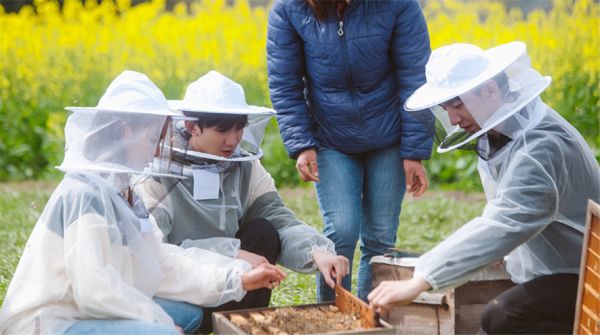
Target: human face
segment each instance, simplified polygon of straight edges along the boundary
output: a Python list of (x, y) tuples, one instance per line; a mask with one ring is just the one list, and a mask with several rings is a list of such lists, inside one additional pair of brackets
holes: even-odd
[(230, 157), (242, 139), (243, 133), (243, 128), (239, 128), (235, 126), (227, 130), (219, 130), (217, 126), (211, 127), (205, 127), (202, 129), (195, 123), (191, 131), (192, 135), (190, 141), (190, 145), (193, 150), (223, 157)]
[(469, 133), (474, 133), (481, 129), (479, 125), (464, 104), (460, 97), (456, 97), (439, 105), (448, 113), (450, 123), (454, 126), (458, 125), (461, 128), (465, 131)]

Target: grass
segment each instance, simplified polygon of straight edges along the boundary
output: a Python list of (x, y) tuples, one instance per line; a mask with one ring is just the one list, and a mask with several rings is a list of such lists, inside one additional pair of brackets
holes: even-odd
[[(403, 204), (396, 247), (417, 252), (424, 252), (464, 223), (481, 213), (485, 200), (481, 193), (466, 194), (455, 192), (438, 192), (430, 191), (417, 200), (407, 195)], [(54, 188), (54, 183), (27, 182), (14, 184), (0, 184), (0, 252), (3, 256), (0, 261), (0, 304), (4, 299), (5, 293), (29, 235)], [(271, 303), (275, 306), (312, 303), (316, 302), (314, 275), (299, 274), (288, 270), (288, 277), (279, 287), (274, 290)], [(316, 203), (315, 192), (311, 187), (280, 190), (285, 202), (304, 222), (321, 230), (322, 220)], [(357, 268), (358, 250), (353, 268)], [(354, 275), (353, 282), (357, 280)]]

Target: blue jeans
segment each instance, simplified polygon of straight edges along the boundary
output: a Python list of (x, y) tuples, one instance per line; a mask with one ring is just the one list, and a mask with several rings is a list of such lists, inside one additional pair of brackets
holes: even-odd
[[(380, 255), (395, 244), (401, 206), (405, 190), (405, 176), (403, 166), (403, 160), (399, 155), (399, 146), (394, 146), (389, 148), (351, 156), (329, 148), (320, 148), (317, 156), (320, 181), (316, 183), (316, 187), (319, 205), (324, 219), (324, 234), (334, 242), (338, 254), (347, 257), (352, 265), (356, 245), (360, 238), (360, 249), (362, 253), (359, 264), (357, 286), (357, 296), (365, 302), (371, 289), (371, 272), (369, 261), (373, 256)], [(319, 272), (317, 276), (317, 298), (320, 302), (334, 300), (334, 292), (325, 282)], [(351, 290), (351, 275), (347, 275), (342, 282), (344, 288)]]
[[(136, 320), (118, 319), (90, 319), (76, 322), (69, 328), (65, 331), (64, 335), (87, 334), (121, 334), (125, 335), (132, 334), (137, 334), (142, 335), (146, 334), (177, 335), (179, 334), (176, 329), (165, 325)], [(195, 332), (199, 327), (203, 317), (202, 311), (201, 307), (182, 302), (178, 302), (154, 297), (154, 301), (162, 307), (173, 319), (176, 325), (180, 326), (186, 334)]]

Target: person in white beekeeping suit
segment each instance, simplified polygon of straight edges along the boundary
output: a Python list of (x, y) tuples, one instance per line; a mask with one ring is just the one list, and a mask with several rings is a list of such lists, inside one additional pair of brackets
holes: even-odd
[(413, 279), (383, 282), (368, 296), (372, 306), (384, 309), (394, 303), (408, 303), (423, 291), (430, 289), (445, 289), (465, 282), (469, 276), (506, 256), (506, 267), (516, 285), (489, 302), (482, 315), (481, 328), (488, 333), (572, 333), (581, 253), (588, 199), (600, 201), (600, 180), (598, 164), (591, 150), (577, 130), (538, 97), (550, 83), (550, 77), (543, 77), (531, 67), (524, 42), (511, 42), (484, 51), (471, 44), (455, 44), (439, 48), (433, 52), (426, 67), (427, 82), (407, 100), (406, 107), (417, 114), (432, 111), (440, 121), (438, 131), (447, 129), (437, 151), (444, 152), (471, 144), (479, 156), (478, 167), (487, 200), (483, 213), (466, 224), (418, 259)]
[[(172, 107), (197, 120), (178, 122), (174, 136), (173, 159), (170, 168), (188, 177), (184, 180), (158, 178), (139, 184), (137, 190), (145, 204), (163, 232), (167, 242), (187, 247), (192, 246), (203, 248), (250, 262), (253, 266), (278, 263), (292, 270), (306, 273), (320, 271), (331, 287), (349, 272), (349, 262), (345, 257), (336, 255), (333, 242), (316, 230), (302, 222), (284, 204), (276, 188), (272, 176), (261, 166), (259, 158), (264, 154), (260, 148), (266, 125), (275, 112), (271, 109), (247, 104), (242, 86), (216, 71), (210, 71), (188, 86), (183, 100), (171, 100)], [(257, 290), (250, 293), (240, 302), (232, 302), (213, 308), (205, 308), (203, 313), (207, 316), (216, 311), (262, 307), (267, 307), (270, 300), (270, 290)], [(211, 318), (205, 317), (200, 331), (209, 333), (212, 329)]]
[(96, 107), (67, 107), (71, 112), (65, 127), (65, 157), (59, 169), (65, 172), (65, 176), (50, 198), (31, 234), (8, 289), (0, 314), (0, 334), (174, 334), (196, 331), (203, 317), (202, 310), (193, 305), (219, 305), (231, 300), (241, 300), (248, 290), (275, 287), (286, 274), (277, 267), (267, 264), (255, 269), (247, 262), (226, 257), (206, 250), (194, 248), (185, 249), (162, 243), (162, 234), (135, 194), (131, 191), (134, 183), (150, 175), (171, 176), (147, 167), (161, 147), (160, 143), (169, 129), (172, 117), (179, 116), (170, 110), (162, 92), (143, 74), (127, 70), (113, 80)]

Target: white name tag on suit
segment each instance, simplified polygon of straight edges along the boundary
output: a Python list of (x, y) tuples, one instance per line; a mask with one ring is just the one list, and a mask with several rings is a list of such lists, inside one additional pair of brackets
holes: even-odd
[(194, 200), (204, 200), (217, 199), (219, 198), (220, 182), (220, 175), (217, 173), (209, 171), (205, 169), (192, 169), (193, 179), (193, 196)]

